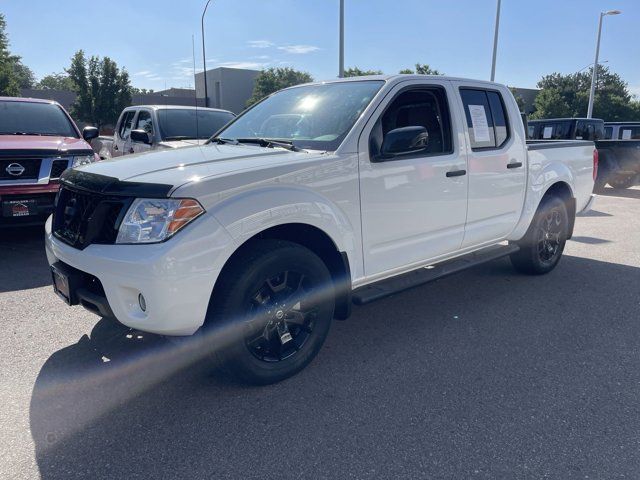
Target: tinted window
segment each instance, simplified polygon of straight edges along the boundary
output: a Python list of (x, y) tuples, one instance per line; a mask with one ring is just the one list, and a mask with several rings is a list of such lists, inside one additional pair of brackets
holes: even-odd
[(129, 134), (132, 128), (133, 119), (135, 115), (135, 111), (133, 109), (132, 111), (128, 111), (124, 113), (119, 129), (119, 134), (120, 138), (125, 139), (129, 137)]
[(438, 89), (425, 89), (406, 91), (399, 94), (391, 103), (375, 126), (372, 132), (370, 146), (372, 157), (378, 154), (385, 136), (389, 131), (399, 128), (413, 126), (420, 126), (426, 128), (428, 135), (427, 145), (423, 150), (416, 152), (414, 156), (434, 155), (452, 152), (451, 130), (448, 107), (444, 90)]
[(604, 139), (611, 139), (613, 134), (613, 128), (611, 127), (604, 127)]
[(461, 89), (460, 93), (463, 101), (471, 145), (472, 149), (497, 148), (502, 147), (509, 137), (509, 127), (505, 108), (500, 94), (496, 92), (476, 89)]
[(536, 132), (535, 139), (571, 139), (571, 122), (569, 121), (551, 122), (547, 121), (536, 123)]
[(626, 140), (633, 139), (640, 139), (640, 126), (620, 126), (619, 131), (618, 138)]
[(158, 126), (164, 140), (197, 139), (206, 139), (210, 137), (231, 120), (235, 117), (231, 112), (224, 112), (189, 109), (178, 109), (170, 108), (168, 109), (162, 109), (157, 112), (159, 125)]
[(505, 143), (508, 138), (508, 125), (504, 106), (500, 94), (492, 91), (488, 91), (487, 94), (493, 117), (496, 142), (496, 146), (500, 147)]
[(0, 101), (0, 134), (4, 135), (23, 134), (27, 134), (51, 136), (58, 136), (78, 138), (78, 134), (68, 117), (58, 105), (45, 103), (8, 101)]
[(299, 86), (277, 92), (241, 115), (218, 135), (231, 139), (259, 137), (292, 141), (296, 147), (331, 151), (337, 148), (383, 84), (383, 81), (363, 81), (340, 82)]
[(143, 110), (139, 112), (138, 117), (136, 123), (135, 129), (141, 129), (147, 132), (148, 134), (153, 135), (153, 129), (152, 118), (150, 112)]

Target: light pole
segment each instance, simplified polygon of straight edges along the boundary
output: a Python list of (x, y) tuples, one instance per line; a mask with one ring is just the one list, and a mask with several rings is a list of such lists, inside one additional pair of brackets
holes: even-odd
[(598, 62), (600, 43), (603, 17), (609, 15), (617, 15), (622, 12), (618, 10), (610, 10), (605, 12), (601, 12), (599, 18), (599, 22), (596, 46), (595, 55), (595, 60), (593, 66), (592, 78), (590, 92), (587, 115), (587, 118), (592, 118), (593, 107), (595, 95), (597, 76)]
[(339, 78), (344, 78), (344, 0), (340, 0), (339, 38)]
[(497, 52), (498, 39), (501, 4), (501, 0), (497, 0), (497, 5), (494, 36), (493, 50), (492, 61), (491, 76), (490, 80), (494, 81), (495, 77), (495, 73)]
[(205, 103), (205, 107), (209, 106), (208, 96), (207, 81), (206, 57), (205, 48), (205, 41), (204, 22), (204, 18), (208, 7), (211, 0), (207, 0), (206, 4), (201, 17), (201, 31), (202, 39), (203, 61), (203, 73), (204, 89)]

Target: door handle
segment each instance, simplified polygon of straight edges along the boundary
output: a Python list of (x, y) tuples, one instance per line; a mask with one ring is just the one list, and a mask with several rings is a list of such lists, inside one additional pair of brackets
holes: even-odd
[(466, 175), (466, 170), (453, 170), (455, 171), (450, 171), (446, 172), (446, 177), (453, 177), (462, 176)]
[(522, 166), (524, 164), (521, 162), (515, 162), (511, 163), (508, 163), (507, 166), (508, 169), (518, 168)]
[(113, 149), (117, 151), (118, 150), (119, 150), (117, 145), (114, 144)]

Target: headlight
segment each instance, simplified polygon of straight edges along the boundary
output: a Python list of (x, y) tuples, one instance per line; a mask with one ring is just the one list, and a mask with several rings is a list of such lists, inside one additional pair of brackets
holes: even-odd
[(166, 240), (204, 213), (204, 209), (196, 200), (190, 199), (136, 199), (129, 208), (119, 228), (116, 244), (129, 243), (156, 243)]
[(96, 155), (94, 154), (89, 155), (73, 156), (73, 161), (72, 168), (78, 167), (84, 165), (92, 163), (96, 161)]

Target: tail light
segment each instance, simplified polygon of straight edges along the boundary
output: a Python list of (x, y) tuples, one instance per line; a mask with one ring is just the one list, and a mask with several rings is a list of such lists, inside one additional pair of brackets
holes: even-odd
[(599, 160), (599, 154), (597, 149), (594, 149), (593, 154), (593, 180), (595, 181), (597, 177), (598, 172)]

